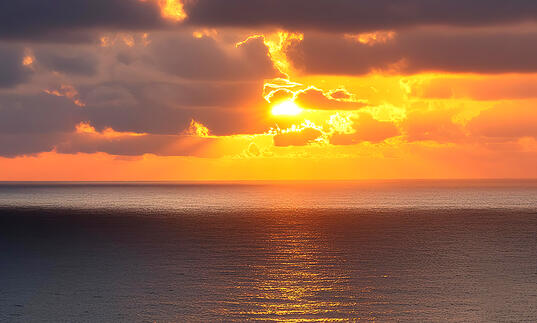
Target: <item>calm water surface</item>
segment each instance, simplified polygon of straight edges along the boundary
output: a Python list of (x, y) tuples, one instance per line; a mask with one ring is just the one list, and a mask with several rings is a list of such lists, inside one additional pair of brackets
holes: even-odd
[(330, 321), (367, 320), (383, 322), (537, 322), (537, 181), (384, 181), (378, 182), (311, 183), (226, 183), (199, 185), (171, 183), (0, 183), (0, 322), (100, 322), (269, 321)]

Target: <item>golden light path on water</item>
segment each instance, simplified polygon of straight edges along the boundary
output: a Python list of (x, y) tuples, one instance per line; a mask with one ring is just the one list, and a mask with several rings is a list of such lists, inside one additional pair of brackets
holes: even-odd
[(314, 225), (309, 225), (301, 220), (293, 219), (293, 216), (273, 217), (275, 223), (272, 232), (267, 235), (262, 252), (265, 258), (264, 263), (254, 265), (252, 269), (256, 278), (254, 282), (236, 285), (238, 301), (227, 304), (236, 306), (241, 309), (248, 308), (248, 310), (231, 311), (234, 306), (229, 306), (221, 313), (233, 317), (241, 316), (260, 321), (304, 322), (347, 321), (349, 314), (353, 313), (355, 319), (375, 320), (375, 315), (359, 318), (364, 315), (363, 308), (385, 303), (381, 298), (372, 294), (374, 287), (366, 287), (356, 291), (352, 285), (350, 272), (345, 269), (346, 260), (343, 253), (332, 246), (327, 235)]

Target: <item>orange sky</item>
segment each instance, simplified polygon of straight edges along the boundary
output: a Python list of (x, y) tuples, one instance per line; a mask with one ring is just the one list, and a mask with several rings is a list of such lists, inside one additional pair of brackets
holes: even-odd
[[(321, 20), (322, 26), (316, 26), (314, 16), (292, 22), (271, 13), (257, 12), (259, 24), (248, 21), (227, 22), (227, 16), (214, 17), (202, 11), (204, 0), (197, 4), (168, 1), (142, 1), (130, 5), (153, 9), (155, 17), (130, 22), (128, 13), (121, 28), (98, 20), (102, 27), (78, 25), (73, 35), (67, 25), (50, 27), (57, 35), (57, 40), (28, 26), (28, 35), (0, 35), (0, 56), (6, 63), (0, 67), (6, 77), (0, 79), (0, 180), (212, 180), (429, 178), (537, 178), (537, 68), (533, 62), (537, 47), (530, 42), (537, 39), (537, 24), (512, 17), (494, 25), (482, 16), (470, 27), (454, 12), (453, 19), (432, 23), (417, 14), (413, 26), (394, 25), (386, 29)], [(390, 19), (389, 13), (378, 13), (378, 19)], [(240, 2), (231, 1), (229, 7), (240, 6)]]

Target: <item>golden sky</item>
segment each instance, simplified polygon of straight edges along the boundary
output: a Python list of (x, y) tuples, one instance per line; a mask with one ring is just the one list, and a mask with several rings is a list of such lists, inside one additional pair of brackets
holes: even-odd
[(529, 2), (438, 0), (380, 1), (316, 0), (267, 0), (263, 1), (175, 0), (64, 0), (45, 5), (39, 0), (9, 3), (0, 15), (0, 180), (228, 180), (289, 179), (464, 178), (537, 178), (537, 6)]

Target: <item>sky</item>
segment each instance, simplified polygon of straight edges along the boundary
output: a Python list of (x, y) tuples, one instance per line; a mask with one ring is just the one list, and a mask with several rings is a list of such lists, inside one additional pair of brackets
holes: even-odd
[(53, 0), (19, 0), (0, 3), (0, 180), (25, 180), (262, 180), (311, 179), (315, 180), (427, 178), (537, 178), (537, 2), (533, 0), (375, 0)]

